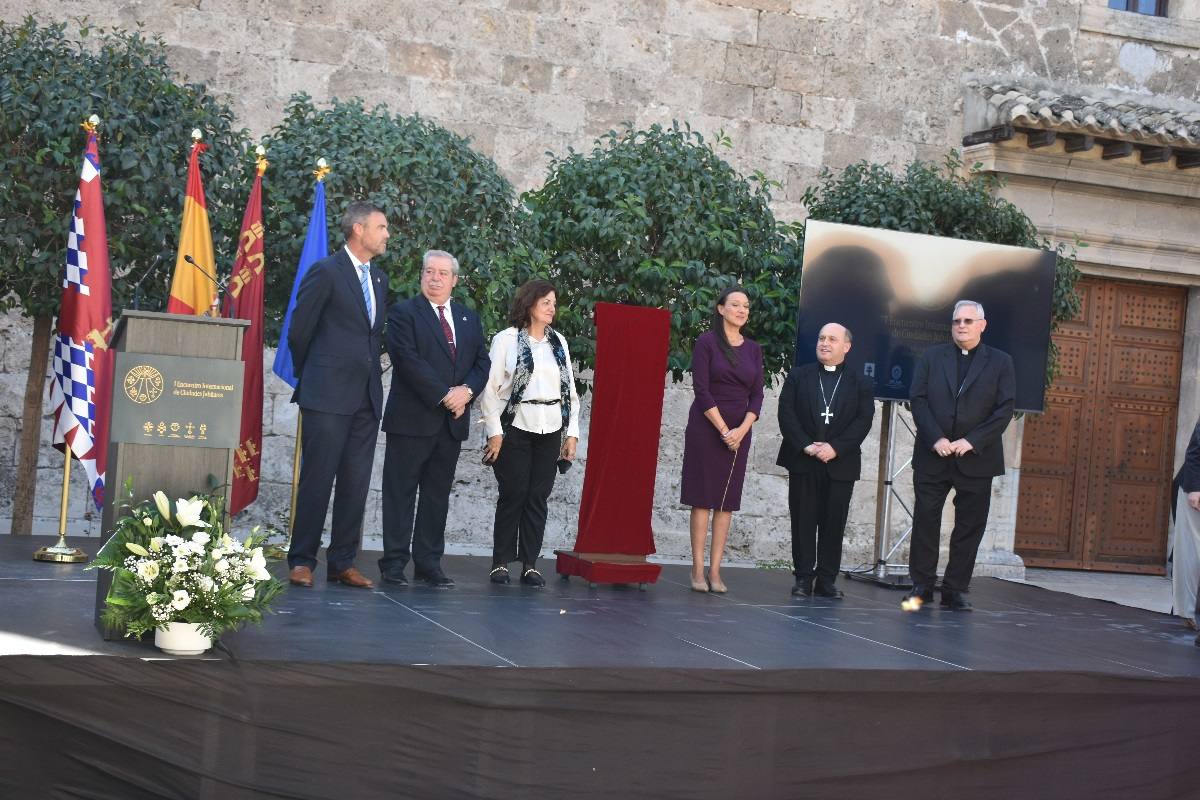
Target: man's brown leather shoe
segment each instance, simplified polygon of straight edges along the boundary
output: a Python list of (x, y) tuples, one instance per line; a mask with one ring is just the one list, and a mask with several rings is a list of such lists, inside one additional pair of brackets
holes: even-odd
[(311, 569), (306, 566), (296, 566), (291, 569), (289, 575), (289, 582), (293, 585), (305, 587), (311, 587), (313, 584), (313, 574)]
[(328, 575), (328, 581), (341, 583), (345, 585), (357, 588), (373, 588), (374, 582), (367, 578), (355, 567), (350, 567), (345, 570), (336, 573), (330, 572)]

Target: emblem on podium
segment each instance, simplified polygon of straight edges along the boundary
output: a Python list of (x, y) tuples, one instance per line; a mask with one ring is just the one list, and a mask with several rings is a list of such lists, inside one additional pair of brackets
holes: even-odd
[(162, 394), (164, 382), (161, 372), (153, 367), (146, 365), (139, 365), (130, 369), (123, 378), (123, 386), (126, 396), (133, 402), (139, 404), (150, 404), (157, 400)]

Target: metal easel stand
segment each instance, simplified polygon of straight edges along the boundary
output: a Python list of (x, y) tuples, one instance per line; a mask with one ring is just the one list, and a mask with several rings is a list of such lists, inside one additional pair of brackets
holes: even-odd
[[(882, 407), (875, 535), (875, 563), (871, 569), (843, 571), (847, 578), (871, 583), (893, 589), (908, 590), (913, 586), (906, 564), (888, 563), (890, 559), (908, 538), (912, 530), (912, 511), (893, 487), (895, 479), (911, 466), (911, 458), (906, 460), (899, 468), (893, 469), (895, 457), (895, 424), (898, 419), (911, 434), (916, 435), (905, 419), (897, 415), (897, 401), (885, 400)], [(903, 509), (908, 519), (908, 525), (892, 546), (886, 550), (891, 530), (891, 517), (893, 500)]]

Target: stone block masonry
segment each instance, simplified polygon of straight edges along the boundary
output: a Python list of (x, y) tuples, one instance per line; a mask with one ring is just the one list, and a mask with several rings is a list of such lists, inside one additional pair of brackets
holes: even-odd
[[(785, 185), (776, 194), (776, 210), (787, 219), (803, 216), (798, 197), (819, 166), (839, 167), (865, 157), (898, 163), (913, 157), (937, 158), (961, 139), (961, 86), (970, 77), (1001, 74), (1197, 99), (1200, 43), (1169, 35), (1170, 29), (1200, 24), (1196, 0), (1172, 2), (1172, 20), (1133, 20), (1136, 16), (1107, 10), (1105, 0), (846, 0), (836, 3), (801, 0), (447, 0), (170, 0), (0, 0), (0, 19), (15, 23), (29, 13), (46, 22), (87, 17), (93, 25), (140, 26), (166, 41), (172, 63), (184, 76), (228, 97), (241, 123), (262, 134), (278, 122), (290, 94), (304, 90), (320, 101), (355, 95), (402, 113), (418, 112), (474, 139), (521, 191), (541, 184), (548, 150), (587, 149), (598, 134), (623, 122), (688, 121), (707, 135), (722, 129), (734, 135), (732, 150), (723, 153), (743, 172), (759, 170)], [(760, 125), (786, 129), (764, 135)], [(1162, 27), (1162, 41), (1147, 40)]]

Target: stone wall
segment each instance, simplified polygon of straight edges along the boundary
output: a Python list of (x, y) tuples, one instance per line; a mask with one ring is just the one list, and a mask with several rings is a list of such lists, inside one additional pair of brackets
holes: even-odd
[(968, 77), (998, 75), (1195, 98), (1200, 80), (1200, 1), (1172, 0), (1169, 21), (1107, 10), (1105, 0), (820, 0), (268, 0), (0, 0), (0, 19), (15, 21), (30, 12), (47, 21), (87, 17), (98, 25), (142, 26), (166, 41), (172, 62), (185, 76), (229, 97), (240, 121), (259, 134), (278, 122), (289, 95), (302, 90), (320, 101), (357, 95), (402, 113), (417, 112), (473, 138), (477, 148), (491, 156), (521, 190), (540, 184), (547, 152), (589, 147), (595, 136), (629, 119), (639, 125), (679, 118), (708, 135), (723, 130), (732, 136), (731, 161), (782, 182), (776, 209), (786, 218), (803, 216), (798, 201), (823, 165), (836, 168), (863, 158), (897, 165), (917, 157), (936, 159), (961, 140), (961, 90)]
[[(676, 118), (709, 135), (722, 129), (733, 138), (727, 157), (743, 171), (760, 170), (782, 183), (775, 206), (782, 219), (802, 219), (801, 196), (823, 166), (837, 168), (864, 158), (897, 166), (916, 157), (936, 159), (961, 141), (964, 85), (973, 78), (1015, 77), (1030, 85), (1049, 80), (1063, 87), (1098, 86), (1196, 101), (1200, 90), (1200, 0), (1172, 0), (1172, 19), (1160, 20), (1107, 10), (1105, 0), (839, 0), (290, 0), (0, 0), (0, 19), (13, 22), (32, 12), (45, 22), (88, 17), (94, 25), (141, 26), (166, 40), (172, 62), (183, 75), (229, 97), (241, 122), (259, 134), (276, 124), (291, 93), (305, 90), (318, 101), (355, 95), (404, 113), (417, 112), (467, 135), (523, 190), (541, 183), (548, 151), (588, 147), (596, 135), (629, 119), (640, 126)], [(772, 392), (756, 435), (744, 512), (737, 516), (730, 545), (741, 558), (770, 559), (787, 557), (786, 477), (773, 465), (778, 436)], [(7, 529), (29, 337), (28, 325), (12, 315), (0, 318), (0, 333), (7, 346), (0, 357), (0, 529)], [(690, 397), (687, 387), (667, 386), (654, 528), (663, 554), (681, 556), (687, 551), (686, 511), (676, 503), (682, 427)], [(286, 514), (294, 413), (272, 377), (267, 386), (264, 494), (248, 514), (260, 521), (278, 521)], [(479, 546), (488, 540), (494, 481), (477, 462), (478, 435), (461, 462), (450, 526), (452, 544)], [(554, 494), (547, 545), (570, 543), (583, 473), (577, 468), (562, 479)], [(847, 563), (870, 560), (874, 499), (873, 484), (858, 486), (847, 537)], [(43, 446), (37, 508), (39, 529), (51, 529), (56, 518), (61, 456)], [(71, 507), (72, 530), (96, 532), (81, 478), (77, 474)], [(996, 484), (994, 523), (1015, 513), (1016, 470)], [(867, 445), (865, 478), (873, 481), (878, 445), (873, 436)], [(379, 529), (378, 489), (369, 502), (368, 531)], [(1052, 209), (1037, 223), (1053, 226)]]

